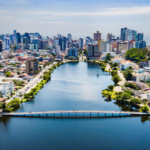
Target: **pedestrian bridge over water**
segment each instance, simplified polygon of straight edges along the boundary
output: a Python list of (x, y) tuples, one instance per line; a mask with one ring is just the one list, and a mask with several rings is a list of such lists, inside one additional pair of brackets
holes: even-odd
[(140, 116), (150, 116), (150, 113), (137, 112), (133, 111), (135, 112), (128, 111), (130, 112), (124, 111), (106, 111), (102, 110), (104, 111), (96, 110), (63, 110), (65, 111), (59, 110), (61, 111), (48, 111), (32, 112), (24, 112), (8, 113), (2, 113), (2, 116), (6, 116), (19, 117), (40, 117), (57, 118), (96, 118), (113, 117), (123, 117)]

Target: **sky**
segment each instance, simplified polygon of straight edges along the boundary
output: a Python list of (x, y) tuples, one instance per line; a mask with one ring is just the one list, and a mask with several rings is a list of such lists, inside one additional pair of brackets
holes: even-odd
[(106, 40), (107, 33), (112, 33), (117, 36), (120, 36), (120, 29), (124, 27), (135, 30), (140, 33), (144, 33), (145, 39), (147, 43), (150, 43), (150, 0), (0, 0), (0, 34), (13, 33), (13, 30), (16, 30), (21, 33), (28, 32), (38, 32), (42, 35), (52, 37), (59, 33), (65, 36), (69, 33), (72, 33), (73, 38), (77, 38), (89, 36), (93, 37), (93, 33), (98, 30), (102, 33), (102, 38)]

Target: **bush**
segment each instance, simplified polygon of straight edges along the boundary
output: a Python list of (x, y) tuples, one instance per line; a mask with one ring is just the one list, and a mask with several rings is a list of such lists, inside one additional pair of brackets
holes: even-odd
[(105, 71), (105, 68), (107, 67), (104, 66), (100, 68), (102, 69), (100, 70)]
[(133, 89), (138, 90), (139, 89), (135, 84), (131, 83), (125, 83), (125, 87), (129, 87)]
[(133, 98), (130, 100), (130, 104), (133, 105), (141, 104), (141, 103), (140, 99), (136, 98)]
[(108, 89), (112, 91), (114, 87), (114, 85), (110, 85), (109, 84)]
[(6, 77), (10, 77), (11, 76), (11, 72), (7, 71), (9, 72), (6, 72), (5, 76), (6, 74)]
[(121, 96), (121, 100), (126, 100), (131, 98), (131, 95), (128, 93), (123, 93)]
[(114, 69), (111, 73), (112, 77), (113, 76), (117, 75), (117, 71), (115, 70)]
[(125, 92), (131, 94), (129, 95), (134, 95), (134, 93), (132, 91), (128, 90)]
[(148, 112), (149, 111), (149, 107), (146, 105), (145, 105), (139, 109), (140, 111), (144, 112)]

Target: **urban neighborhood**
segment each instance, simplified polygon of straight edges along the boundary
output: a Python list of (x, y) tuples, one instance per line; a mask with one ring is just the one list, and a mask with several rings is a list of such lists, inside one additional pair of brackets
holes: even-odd
[(137, 108), (142, 111), (149, 111), (150, 101), (150, 51), (149, 47), (144, 40), (144, 34), (127, 28), (121, 28), (120, 37), (116, 37), (112, 33), (108, 33), (106, 42), (102, 37), (102, 33), (99, 31), (93, 32), (93, 38), (88, 36), (85, 39), (81, 38), (75, 41), (70, 33), (66, 36), (68, 37), (58, 34), (52, 38), (48, 37), (44, 38), (38, 33), (24, 33), (22, 36), (18, 31), (14, 30), (13, 34), (6, 34), (0, 35), (0, 106), (2, 111), (6, 112), (10, 112), (14, 110), (19, 104), (28, 100), (33, 97), (44, 84), (51, 78), (50, 73), (51, 75), (52, 70), (64, 63), (71, 62), (85, 61), (90, 62), (97, 63), (102, 66), (101, 70), (109, 72), (112, 76), (112, 80), (114, 81), (114, 85), (111, 85), (101, 93), (106, 97), (119, 100), (124, 103), (131, 104)]

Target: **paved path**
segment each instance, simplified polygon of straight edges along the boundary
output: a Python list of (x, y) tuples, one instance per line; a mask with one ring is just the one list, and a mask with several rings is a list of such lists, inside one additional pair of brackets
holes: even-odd
[(107, 71), (111, 71), (111, 68), (109, 64), (107, 63), (105, 71), (106, 70)]
[(121, 86), (125, 86), (124, 85), (126, 81), (124, 77), (123, 72), (122, 74), (119, 70), (118, 73), (118, 74), (121, 80), (118, 84), (120, 86), (116, 86), (114, 89), (115, 92), (122, 92), (123, 91)]

